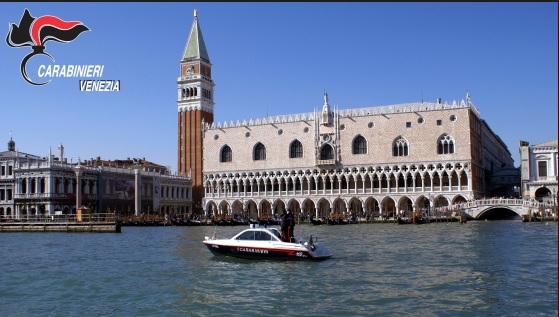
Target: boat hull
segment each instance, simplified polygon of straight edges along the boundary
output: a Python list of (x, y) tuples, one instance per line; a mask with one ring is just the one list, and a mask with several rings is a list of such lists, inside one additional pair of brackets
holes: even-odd
[(269, 260), (293, 260), (297, 261), (306, 260), (311, 260), (318, 261), (327, 259), (331, 257), (330, 253), (320, 244), (314, 244), (311, 246), (305, 246), (301, 244), (290, 244), (293, 246), (288, 246), (288, 242), (281, 246), (275, 246), (271, 245), (267, 246), (256, 246), (222, 243), (216, 240), (205, 240), (204, 243), (211, 252), (217, 256), (227, 256), (246, 259)]

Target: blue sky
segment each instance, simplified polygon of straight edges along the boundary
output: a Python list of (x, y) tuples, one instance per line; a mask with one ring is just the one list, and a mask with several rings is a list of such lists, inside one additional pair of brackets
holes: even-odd
[[(199, 21), (212, 65), (216, 122), (233, 121), (276, 115), (307, 112), (322, 106), (324, 90), (328, 91), (330, 104), (345, 109), (424, 101), (435, 102), (437, 98), (450, 102), (463, 99), (467, 92), (489, 126), (505, 143), (519, 167), (518, 141), (523, 140), (535, 144), (558, 139), (558, 3), (261, 3), (41, 3), (0, 3), (0, 18), (6, 37), (11, 23), (18, 24), (26, 7), (33, 17), (52, 15), (67, 21), (81, 20), (89, 29), (70, 43), (47, 42), (46, 50), (60, 65), (83, 64), (105, 65), (102, 78), (120, 80), (120, 92), (80, 92), (77, 78), (56, 78), (45, 86), (33, 86), (23, 80), (20, 70), (22, 58), (31, 52), (30, 47), (16, 48), (1, 44), (0, 89), (0, 139), (6, 151), (11, 132), (19, 152), (47, 156), (50, 147), (55, 155), (58, 144), (64, 144), (66, 157), (74, 161), (100, 157), (108, 160), (143, 157), (152, 162), (170, 167), (175, 173), (177, 164), (177, 83), (179, 64), (193, 20), (193, 10), (197, 8)], [(35, 64), (54, 64), (48, 57), (38, 55), (31, 59)]]

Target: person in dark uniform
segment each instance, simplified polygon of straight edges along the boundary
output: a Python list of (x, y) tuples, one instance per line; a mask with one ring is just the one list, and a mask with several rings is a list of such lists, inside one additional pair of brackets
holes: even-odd
[(291, 209), (287, 209), (287, 213), (286, 217), (287, 221), (287, 242), (294, 242), (294, 236), (293, 238), (295, 222), (294, 215), (290, 210)]
[(288, 227), (289, 229), (288, 217), (287, 212), (284, 210), (280, 217), (281, 223), (281, 229), (282, 241), (287, 242), (289, 238), (288, 235)]

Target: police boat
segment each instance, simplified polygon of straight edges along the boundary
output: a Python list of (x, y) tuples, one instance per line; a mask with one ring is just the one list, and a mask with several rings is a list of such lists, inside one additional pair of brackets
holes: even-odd
[(203, 242), (212, 253), (217, 256), (225, 256), (248, 259), (273, 260), (325, 260), (332, 256), (327, 247), (320, 243), (314, 241), (311, 235), (307, 241), (291, 242), (282, 241), (282, 237), (281, 233), (278, 229), (270, 227), (261, 227), (257, 224), (250, 224), (250, 228), (244, 230), (229, 239), (217, 239), (215, 236), (211, 237), (206, 236)]

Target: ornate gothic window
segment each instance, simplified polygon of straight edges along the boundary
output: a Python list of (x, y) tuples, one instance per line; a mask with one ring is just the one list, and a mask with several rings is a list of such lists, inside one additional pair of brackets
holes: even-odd
[(289, 157), (292, 158), (299, 158), (303, 157), (303, 148), (301, 142), (297, 140), (293, 141), (290, 147)]
[(393, 156), (408, 156), (408, 142), (402, 137), (398, 137), (393, 143)]
[(266, 150), (265, 146), (261, 143), (259, 143), (255, 146), (254, 151), (253, 159), (256, 160), (265, 160), (266, 158)]
[(454, 145), (455, 143), (452, 137), (446, 134), (444, 134), (439, 138), (438, 143), (438, 154), (450, 154), (454, 153)]
[(222, 148), (220, 156), (220, 162), (231, 162), (232, 160), (232, 152), (231, 148), (227, 145), (226, 145)]
[(367, 152), (367, 142), (365, 138), (363, 136), (359, 135), (354, 139), (353, 144), (353, 154), (366, 154)]
[(323, 160), (330, 160), (334, 159), (334, 154), (332, 146), (328, 144), (327, 144), (323, 146), (320, 153), (320, 159)]

